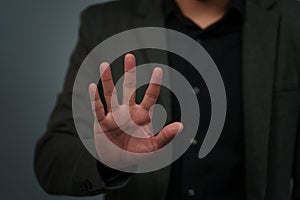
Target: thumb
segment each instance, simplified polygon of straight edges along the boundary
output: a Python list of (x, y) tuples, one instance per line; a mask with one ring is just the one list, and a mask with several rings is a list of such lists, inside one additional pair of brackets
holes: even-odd
[(182, 131), (183, 129), (183, 124), (179, 122), (175, 122), (173, 123), (168, 125), (161, 130), (157, 136), (155, 136), (156, 143), (158, 148), (159, 149), (163, 147), (169, 143), (176, 135), (178, 133)]

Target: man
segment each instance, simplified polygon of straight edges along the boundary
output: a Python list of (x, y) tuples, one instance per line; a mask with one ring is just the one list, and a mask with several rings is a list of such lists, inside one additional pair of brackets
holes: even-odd
[[(49, 193), (81, 196), (105, 193), (108, 199), (206, 199), (213, 200), (222, 199), (275, 200), (300, 199), (300, 147), (299, 124), (299, 107), (300, 47), (299, 1), (267, 0), (230, 1), (224, 0), (183, 0), (169, 1), (125, 0), (91, 7), (83, 12), (79, 40), (73, 54), (63, 91), (60, 95), (55, 109), (50, 119), (47, 132), (37, 145), (35, 161), (35, 172), (42, 187)], [(224, 81), (228, 103), (227, 117), (221, 137), (214, 149), (206, 158), (199, 160), (195, 155), (204, 136), (210, 114), (210, 102), (206, 87), (200, 77), (195, 77), (189, 64), (177, 56), (168, 55), (168, 63), (188, 78), (193, 86), (198, 97), (204, 122), (200, 124), (196, 139), (186, 153), (177, 161), (170, 166), (154, 172), (141, 174), (129, 174), (112, 169), (99, 162), (88, 153), (77, 135), (72, 116), (72, 88), (77, 71), (84, 58), (95, 46), (108, 37), (125, 30), (145, 26), (164, 27), (182, 32), (200, 43), (209, 53), (217, 65)], [(96, 84), (89, 87), (94, 110), (96, 104), (102, 109), (101, 103), (106, 104), (107, 113), (95, 113), (100, 122), (108, 116), (112, 82), (110, 70), (106, 70), (106, 77), (109, 82), (102, 82), (99, 88), (102, 101), (98, 97)], [(173, 123), (173, 129), (165, 132), (170, 133), (159, 148), (169, 142), (182, 127), (179, 123)], [(125, 56), (125, 71), (135, 67), (135, 57), (130, 54)], [(180, 113), (176, 101), (172, 98), (172, 122), (177, 121)], [(151, 94), (155, 93), (154, 103), (159, 93), (159, 87), (152, 89), (150, 84), (147, 90)], [(114, 67), (111, 75), (120, 73), (120, 68)], [(162, 74), (157, 69), (153, 76), (161, 78)], [(144, 52), (136, 52), (136, 60), (143, 56)], [(143, 106), (147, 100), (147, 91), (145, 98), (139, 105)], [(145, 58), (141, 63), (148, 63)], [(151, 56), (156, 53), (146, 53)], [(150, 147), (147, 151), (154, 150)]]

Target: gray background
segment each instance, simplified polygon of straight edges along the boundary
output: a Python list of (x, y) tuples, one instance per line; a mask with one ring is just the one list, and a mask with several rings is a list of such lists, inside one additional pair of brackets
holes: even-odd
[[(1, 132), (0, 171), (1, 175), (0, 184), (0, 199), (5, 200), (20, 199), (57, 200), (64, 200), (77, 199), (79, 198), (49, 196), (42, 191), (35, 178), (33, 171), (33, 158), (34, 146), (38, 138), (44, 133), (47, 120), (55, 103), (57, 94), (61, 90), (71, 52), (74, 47), (77, 37), (80, 11), (91, 4), (102, 2), (105, 0), (53, 0), (49, 1), (37, 0), (7, 0), (0, 3), (0, 84), (1, 94), (0, 107), (1, 111), (0, 118)], [(83, 198), (85, 199), (103, 199), (99, 197)]]

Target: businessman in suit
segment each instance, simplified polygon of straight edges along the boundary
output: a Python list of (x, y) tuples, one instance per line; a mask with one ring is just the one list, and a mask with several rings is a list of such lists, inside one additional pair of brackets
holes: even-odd
[[(286, 1), (282, 0), (231, 0), (203, 0), (123, 0), (90, 7), (82, 13), (79, 39), (72, 56), (65, 83), (49, 122), (47, 132), (37, 143), (35, 158), (35, 174), (45, 191), (52, 194), (62, 194), (78, 196), (85, 196), (105, 193), (108, 199), (160, 199), (164, 200), (183, 199), (236, 200), (240, 199), (255, 200), (300, 200), (300, 140), (299, 119), (300, 87), (299, 83), (300, 71), (300, 23), (300, 3), (293, 0)], [(184, 155), (170, 166), (154, 172), (139, 174), (131, 174), (112, 169), (96, 160), (85, 148), (78, 137), (72, 115), (72, 90), (77, 71), (83, 60), (94, 47), (107, 38), (119, 32), (138, 27), (164, 27), (182, 32), (201, 44), (207, 51), (217, 65), (224, 81), (227, 98), (227, 116), (221, 137), (212, 152), (202, 160), (197, 159), (196, 155), (206, 130), (210, 112), (208, 108), (210, 104), (207, 89), (200, 77), (194, 77), (191, 66), (183, 60), (173, 55), (167, 55), (167, 63), (186, 76), (193, 86), (199, 100), (203, 122), (192, 145)], [(113, 84), (112, 79), (123, 71), (123, 68), (111, 66), (105, 73), (98, 88), (94, 83), (89, 88), (96, 119), (100, 121), (107, 119), (110, 109), (111, 88)], [(144, 151), (152, 151), (168, 143), (182, 127), (178, 121), (180, 113), (175, 99), (171, 97), (171, 102), (172, 118), (167, 126), (155, 138), (156, 143), (150, 143)], [(147, 108), (157, 101), (163, 103), (164, 91), (157, 85), (150, 84), (141, 103), (133, 105)], [(141, 63), (147, 63), (156, 52), (133, 52), (136, 56), (129, 54), (124, 58), (125, 71), (135, 68), (136, 58)], [(142, 149), (134, 148), (140, 144), (136, 141), (124, 148), (139, 153)], [(157, 69), (152, 75), (160, 80), (163, 74)], [(95, 109), (96, 104), (101, 109)], [(120, 66), (120, 62), (114, 64)]]

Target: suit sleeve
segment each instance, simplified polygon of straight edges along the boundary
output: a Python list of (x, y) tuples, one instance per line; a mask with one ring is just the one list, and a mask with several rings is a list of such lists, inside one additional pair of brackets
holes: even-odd
[[(48, 122), (47, 131), (38, 142), (35, 149), (34, 170), (39, 183), (46, 192), (52, 194), (58, 194), (78, 196), (96, 195), (112, 188), (106, 184), (106, 179), (111, 179), (109, 170), (105, 170), (105, 178), (101, 178), (99, 171), (99, 162), (86, 150), (77, 134), (72, 114), (72, 93), (74, 81), (78, 70), (85, 57), (87, 56), (92, 47), (89, 43), (88, 13), (86, 9), (81, 15), (81, 23), (79, 35), (79, 39), (70, 59), (70, 63), (62, 92), (59, 95), (54, 109)], [(121, 173), (112, 173), (113, 179), (116, 180), (112, 187), (121, 187), (128, 181), (129, 177)]]
[[(298, 120), (298, 133), (296, 139), (296, 143), (295, 160), (293, 174), (293, 191), (292, 196), (293, 194), (293, 200), (300, 200), (300, 119), (300, 115), (299, 113)], [(298, 93), (299, 105), (300, 107), (300, 89), (298, 89)]]
[[(296, 140), (295, 156), (293, 172), (293, 190), (292, 197), (293, 195), (293, 200), (300, 200), (300, 60), (299, 56), (300, 52), (300, 36), (299, 38), (300, 29), (298, 29), (298, 33), (294, 34), (296, 35), (296, 41), (294, 45), (294, 53), (295, 57), (292, 58), (295, 60), (296, 71), (298, 76), (298, 123), (298, 130)], [(300, 17), (299, 13), (298, 16)], [(300, 23), (298, 23), (299, 24), (300, 26)]]

